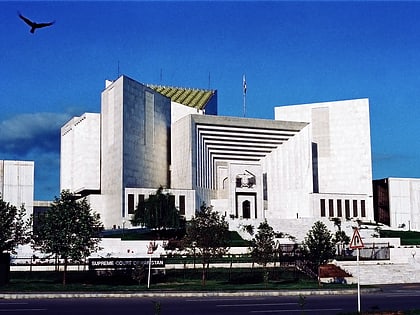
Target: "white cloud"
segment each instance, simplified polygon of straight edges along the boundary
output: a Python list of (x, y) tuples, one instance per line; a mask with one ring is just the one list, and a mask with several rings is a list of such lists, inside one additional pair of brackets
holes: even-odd
[(54, 151), (59, 150), (60, 134), (60, 127), (73, 116), (67, 113), (35, 113), (33, 114), (23, 114), (15, 116), (7, 120), (0, 121), (0, 147), (3, 154), (20, 156), (36, 149), (43, 151)]
[(0, 159), (27, 160), (35, 161), (35, 200), (52, 200), (53, 197), (59, 194), (59, 180), (60, 140), (60, 130), (63, 125), (75, 115), (68, 113), (35, 113), (33, 114), (24, 114), (18, 115), (6, 120), (0, 121)]

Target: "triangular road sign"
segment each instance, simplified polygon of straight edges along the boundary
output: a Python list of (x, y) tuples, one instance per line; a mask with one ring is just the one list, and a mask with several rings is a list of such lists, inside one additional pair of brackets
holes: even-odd
[(354, 231), (349, 247), (352, 249), (359, 249), (364, 247), (364, 245), (358, 230), (357, 227)]

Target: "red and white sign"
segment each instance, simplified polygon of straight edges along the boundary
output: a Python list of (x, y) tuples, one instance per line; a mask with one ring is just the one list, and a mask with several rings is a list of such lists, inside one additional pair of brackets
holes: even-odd
[(353, 249), (359, 249), (364, 247), (364, 245), (361, 237), (357, 228), (354, 231), (351, 241), (349, 245), (350, 248)]

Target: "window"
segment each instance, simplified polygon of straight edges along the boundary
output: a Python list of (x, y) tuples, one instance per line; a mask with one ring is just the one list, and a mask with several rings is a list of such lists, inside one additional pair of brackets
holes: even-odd
[(326, 216), (325, 203), (325, 199), (320, 199), (321, 216), (321, 217), (325, 217)]
[(334, 201), (333, 199), (329, 199), (329, 217), (334, 217)]
[(342, 217), (342, 200), (337, 200), (337, 217)]
[(346, 218), (350, 218), (351, 217), (350, 212), (350, 202), (349, 200), (345, 200), (345, 212)]
[(138, 207), (140, 211), (144, 212), (145, 204), (145, 196), (143, 194), (139, 194), (138, 197)]
[(172, 209), (175, 208), (175, 196), (173, 195), (169, 195), (169, 205)]
[(354, 217), (358, 217), (358, 213), (357, 200), (353, 200), (353, 215)]
[(135, 207), (134, 206), (134, 194), (128, 194), (128, 214), (134, 214)]
[(245, 219), (250, 219), (250, 201), (246, 200), (242, 203), (242, 207), (243, 217)]
[(263, 200), (266, 201), (268, 200), (267, 183), (267, 173), (263, 173)]
[(185, 197), (184, 195), (180, 195), (179, 198), (179, 209), (180, 215), (185, 215)]
[(361, 200), (361, 215), (362, 217), (366, 217), (366, 211), (365, 200)]

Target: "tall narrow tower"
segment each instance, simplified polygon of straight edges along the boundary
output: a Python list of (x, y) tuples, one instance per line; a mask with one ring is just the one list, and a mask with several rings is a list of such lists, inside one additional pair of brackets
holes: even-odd
[(108, 209), (104, 209), (107, 219), (118, 224), (127, 216), (124, 197), (126, 188), (155, 188), (169, 185), (170, 129), (171, 116), (170, 105), (170, 99), (156, 92), (150, 88), (127, 77), (122, 76), (114, 82), (110, 83), (102, 93), (101, 112), (102, 117), (101, 126), (101, 193), (104, 197)]

